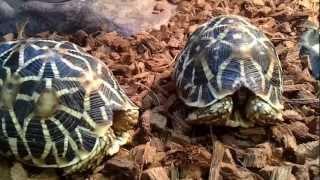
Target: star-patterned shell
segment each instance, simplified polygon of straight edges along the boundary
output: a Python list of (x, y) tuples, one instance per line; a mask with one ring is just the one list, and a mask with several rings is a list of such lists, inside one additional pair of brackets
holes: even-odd
[(198, 107), (206, 107), (225, 97), (234, 93), (242, 87), (246, 87), (274, 107), (278, 109), (283, 108), (280, 102), (282, 91), (282, 70), (280, 61), (272, 43), (264, 34), (263, 32), (253, 25), (246, 19), (242, 17), (234, 15), (223, 15), (215, 18), (202, 25), (191, 34), (183, 50), (177, 59), (174, 76), (179, 97), (189, 106)]
[(302, 34), (300, 42), (300, 55), (303, 56), (308, 56), (309, 63), (312, 74), (317, 80), (320, 80), (320, 50), (319, 41), (320, 33), (319, 28), (318, 28), (314, 26), (310, 26), (307, 31)]
[(113, 112), (118, 111), (136, 110), (138, 109), (125, 94), (116, 81), (107, 66), (84, 51), (78, 46), (72, 43), (64, 41), (56, 41), (31, 38), (24, 40), (12, 41), (0, 43), (0, 119), (1, 123), (0, 130), (0, 152), (6, 156), (10, 155), (25, 163), (41, 167), (50, 167), (59, 168), (72, 166), (84, 160), (93, 159), (93, 156), (111, 146), (116, 137), (111, 127), (113, 123)]

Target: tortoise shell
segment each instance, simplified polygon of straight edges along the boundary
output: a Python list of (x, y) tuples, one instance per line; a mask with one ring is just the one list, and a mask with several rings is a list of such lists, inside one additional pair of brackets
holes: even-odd
[(234, 15), (221, 15), (201, 25), (190, 36), (183, 50), (177, 59), (174, 76), (179, 97), (189, 106), (200, 108), (209, 106), (244, 87), (248, 89), (272, 106), (277, 109), (283, 109), (280, 101), (282, 92), (282, 70), (280, 61), (273, 45), (263, 32), (253, 25), (246, 19), (242, 17)]
[(318, 80), (320, 80), (320, 57), (319, 50), (320, 52), (319, 40), (320, 32), (318, 28), (314, 25), (312, 25), (308, 27), (306, 32), (303, 33), (300, 40), (300, 56), (306, 56), (308, 57), (308, 61), (309, 67), (311, 71), (313, 76)]
[[(89, 161), (94, 164), (99, 154), (104, 154), (119, 143), (118, 139), (126, 132), (115, 132), (113, 126), (115, 122), (114, 115), (118, 112), (132, 112), (127, 114), (123, 113), (121, 119), (136, 120), (138, 108), (130, 101), (113, 76), (107, 66), (84, 51), (78, 46), (72, 43), (64, 41), (57, 41), (32, 38), (29, 39), (0, 43), (0, 118), (1, 122), (0, 131), (0, 152), (7, 156), (13, 156), (20, 161), (34, 166), (59, 168), (72, 167), (73, 171), (90, 165)], [(124, 116), (133, 114), (133, 119)], [(123, 140), (122, 144), (127, 142)]]

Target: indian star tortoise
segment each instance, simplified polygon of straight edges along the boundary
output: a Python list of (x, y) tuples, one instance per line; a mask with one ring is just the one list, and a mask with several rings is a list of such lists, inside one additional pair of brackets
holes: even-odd
[(49, 40), (34, 38), (0, 43), (0, 118), (1, 122), (0, 131), (0, 151), (2, 155), (13, 157), (23, 163), (39, 167), (52, 168), (62, 168), (67, 173), (82, 171), (94, 168), (100, 163), (105, 155), (111, 155), (117, 152), (120, 146), (128, 142), (130, 134), (137, 122), (139, 112), (138, 108), (126, 95), (117, 82), (107, 66), (87, 53), (78, 46), (70, 42)]
[(263, 32), (253, 25), (243, 17), (235, 15), (221, 15), (201, 25), (190, 36), (183, 50), (177, 58), (175, 70), (173, 77), (176, 83), (177, 91), (178, 95), (186, 105), (192, 107), (193, 111), (187, 115), (187, 122), (195, 124), (212, 124), (229, 126), (234, 127), (250, 127), (256, 124), (265, 125), (278, 123), (282, 121), (282, 111), (283, 107), (281, 99), (282, 97), (282, 69), (279, 58), (271, 41), (265, 36)]
[(300, 55), (301, 57), (306, 56), (308, 60), (308, 66), (312, 74), (315, 78), (317, 81), (317, 90), (318, 88), (317, 96), (320, 97), (320, 56), (319, 52), (320, 50), (319, 41), (320, 33), (319, 28), (315, 25), (308, 22), (304, 25), (306, 25), (307, 29), (302, 35), (300, 39)]

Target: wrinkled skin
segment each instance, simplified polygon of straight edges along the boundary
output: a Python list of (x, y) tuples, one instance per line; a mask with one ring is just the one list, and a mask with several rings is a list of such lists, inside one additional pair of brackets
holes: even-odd
[(235, 103), (232, 97), (228, 96), (205, 108), (201, 108), (197, 109), (190, 113), (187, 119), (188, 122), (194, 124), (204, 124), (225, 125), (231, 127), (242, 127), (246, 128), (249, 127), (253, 127), (255, 123), (261, 125), (271, 125), (283, 121), (282, 116), (280, 111), (274, 108), (269, 104), (260, 98), (256, 96), (249, 97), (247, 103), (242, 105), (247, 108), (239, 109), (234, 105)]
[(139, 0), (120, 0), (116, 1), (112, 0), (2, 0), (0, 3), (0, 36), (12, 32), (16, 32), (16, 24), (20, 24), (28, 18), (29, 22), (26, 28), (26, 33), (31, 34), (47, 31), (54, 31), (58, 32), (71, 33), (81, 29), (90, 32), (102, 30), (107, 31), (116, 31), (122, 35), (129, 36), (150, 28), (159, 28), (161, 24), (166, 24), (172, 15), (175, 7), (166, 3), (165, 11), (158, 14), (152, 14), (156, 0), (145, 0), (140, 2)]

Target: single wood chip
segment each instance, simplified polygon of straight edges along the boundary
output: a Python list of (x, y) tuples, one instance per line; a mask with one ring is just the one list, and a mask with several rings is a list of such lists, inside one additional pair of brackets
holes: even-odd
[(248, 148), (246, 153), (244, 155), (243, 165), (246, 167), (255, 168), (261, 168), (266, 166), (267, 164), (267, 160), (271, 158), (272, 152), (271, 145), (268, 143), (265, 144), (261, 145), (261, 147), (253, 148)]
[(264, 0), (253, 0), (252, 2), (256, 5), (261, 6), (265, 5), (265, 4)]
[(291, 172), (292, 171), (292, 167), (288, 166), (280, 166), (282, 167), (278, 167), (274, 169), (271, 175), (270, 180), (292, 180), (290, 179), (295, 180), (292, 178), (294, 178)]
[(155, 147), (151, 146), (149, 141), (148, 143), (136, 146), (132, 149), (131, 148), (130, 154), (130, 158), (131, 156), (134, 160), (136, 165), (138, 165), (142, 167), (145, 165), (151, 164), (154, 160), (155, 154), (156, 156), (156, 151)]
[(151, 111), (150, 118), (151, 122), (150, 122), (152, 126), (153, 127), (157, 129), (165, 131), (166, 130), (167, 118), (163, 115), (158, 112)]
[(142, 173), (141, 180), (170, 180), (168, 174), (167, 170), (165, 168), (161, 167), (157, 167), (155, 168), (151, 168), (146, 170)]
[(308, 141), (312, 141), (319, 140), (319, 137), (320, 136), (309, 133), (309, 128), (306, 126), (307, 125), (301, 122), (297, 121), (288, 125), (288, 127), (292, 132), (296, 138), (296, 139), (304, 142)]
[(285, 149), (292, 150), (294, 151), (297, 147), (297, 144), (296, 139), (293, 134), (292, 132), (287, 126), (283, 125), (281, 126), (276, 126), (272, 127), (272, 131), (274, 139), (278, 142), (283, 144)]
[(293, 120), (303, 120), (302, 114), (301, 116), (297, 111), (293, 110), (285, 110), (283, 113), (283, 117), (284, 119)]
[(265, 178), (263, 179), (276, 180), (295, 180), (295, 179), (291, 172), (292, 170), (292, 166), (267, 166), (265, 167), (258, 172)]
[(106, 168), (110, 169), (108, 170), (110, 171), (115, 170), (119, 171), (120, 170), (126, 173), (127, 174), (133, 175), (134, 169), (135, 171), (135, 166), (134, 162), (126, 158), (120, 157), (114, 156), (116, 157), (114, 157), (110, 159), (106, 162)]
[(225, 152), (223, 160), (224, 163), (229, 163), (235, 165), (236, 164), (232, 156), (230, 149), (225, 149)]
[(209, 180), (219, 180), (221, 164), (223, 157), (224, 157), (225, 149), (224, 145), (219, 141), (215, 141), (214, 145), (213, 146), (213, 151), (212, 156), (210, 169), (209, 176)]
[(235, 164), (226, 163), (222, 163), (221, 170), (221, 174), (223, 178), (224, 179), (239, 180), (237, 179), (244, 180), (263, 180), (263, 178), (257, 174), (254, 173), (245, 168), (240, 167)]
[(202, 175), (203, 173), (202, 169), (198, 166), (192, 165), (187, 165), (181, 169), (179, 178), (181, 179), (188, 180), (192, 180), (190, 179), (194, 180), (192, 179), (198, 180), (202, 179)]
[[(296, 84), (292, 85), (284, 85), (284, 93), (290, 93), (302, 91), (301, 92), (308, 90), (312, 90), (310, 86), (306, 86), (306, 84)], [(300, 71), (299, 73), (301, 73)]]
[(302, 163), (304, 163), (307, 158), (316, 159), (318, 156), (319, 158), (320, 146), (319, 141), (312, 141), (307, 143), (301, 144), (299, 145), (296, 150), (295, 153), (297, 161), (297, 162)]
[(308, 166), (304, 165), (295, 165), (297, 166), (293, 166), (292, 171), (294, 175), (297, 178), (295, 179), (302, 180), (307, 180), (311, 179), (310, 176), (308, 169)]

